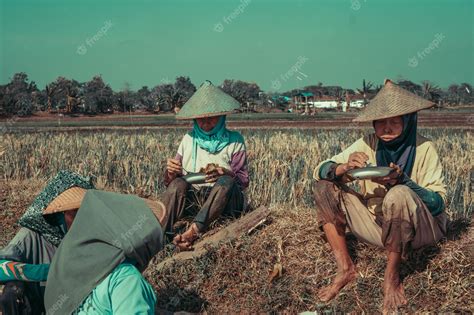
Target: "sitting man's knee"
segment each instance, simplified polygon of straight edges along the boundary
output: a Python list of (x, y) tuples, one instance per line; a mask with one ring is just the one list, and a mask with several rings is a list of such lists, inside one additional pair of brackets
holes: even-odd
[(177, 177), (168, 185), (167, 190), (167, 191), (174, 192), (184, 192), (187, 190), (188, 184), (183, 178)]
[(400, 217), (402, 212), (406, 207), (404, 206), (413, 202), (413, 196), (414, 192), (408, 187), (404, 185), (396, 185), (389, 190), (385, 196), (383, 200), (382, 209), (385, 217), (388, 219), (391, 217)]
[(328, 180), (320, 180), (313, 183), (313, 193), (316, 199), (319, 196), (324, 195), (329, 192), (329, 193), (333, 193), (338, 190), (338, 189), (337, 185), (333, 182)]
[(397, 185), (393, 187), (387, 192), (387, 193), (384, 198), (384, 203), (385, 205), (389, 205), (395, 203), (399, 203), (404, 200), (408, 198), (412, 198), (412, 190), (408, 187), (404, 185)]
[(236, 184), (236, 180), (233, 177), (226, 175), (219, 177), (216, 182), (216, 186), (219, 186), (228, 189), (232, 188), (233, 185)]

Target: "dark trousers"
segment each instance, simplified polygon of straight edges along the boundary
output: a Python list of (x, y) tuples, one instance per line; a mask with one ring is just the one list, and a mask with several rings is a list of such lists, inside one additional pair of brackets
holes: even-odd
[(37, 299), (31, 290), (31, 285), (35, 285), (35, 283), (27, 283), (20, 281), (10, 281), (5, 284), (3, 290), (0, 295), (0, 310), (3, 315), (18, 315), (43, 314), (44, 310), (43, 301)]
[[(237, 217), (242, 213), (244, 205), (244, 197), (241, 189), (234, 178), (227, 176), (221, 176), (212, 187), (203, 187), (199, 190), (195, 189), (183, 179), (178, 177), (170, 183), (166, 191), (163, 196), (163, 201), (169, 215), (166, 230), (167, 233), (173, 233), (173, 224), (179, 219), (189, 210), (197, 209), (197, 214), (194, 219), (194, 223), (198, 226), (200, 232), (204, 232), (208, 228), (209, 224), (223, 214)], [(200, 200), (205, 200), (202, 204)]]

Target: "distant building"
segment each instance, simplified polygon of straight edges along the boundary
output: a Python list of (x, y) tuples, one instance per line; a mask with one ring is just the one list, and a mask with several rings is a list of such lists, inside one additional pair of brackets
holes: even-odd
[[(329, 109), (334, 108), (334, 109), (338, 108), (342, 108), (342, 111), (347, 111), (348, 106), (348, 100), (339, 100), (333, 97), (326, 96), (322, 96), (317, 98), (313, 101), (308, 102), (309, 106), (313, 108)], [(364, 107), (364, 100), (362, 96), (354, 95), (349, 97), (349, 108), (360, 108)]]

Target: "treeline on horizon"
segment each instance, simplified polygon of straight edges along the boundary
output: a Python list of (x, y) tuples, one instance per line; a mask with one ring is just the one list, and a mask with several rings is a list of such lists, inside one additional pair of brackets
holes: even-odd
[[(127, 82), (121, 90), (115, 91), (98, 75), (94, 76), (90, 81), (82, 82), (60, 76), (53, 82), (46, 85), (44, 89), (39, 89), (34, 81), (30, 81), (26, 73), (21, 72), (13, 75), (10, 82), (4, 85), (0, 85), (0, 116), (28, 116), (40, 112), (59, 112), (67, 114), (90, 114), (139, 111), (158, 112), (168, 112), (180, 107), (187, 101), (196, 90), (196, 86), (191, 81), (189, 77), (181, 76), (177, 77), (174, 82), (163, 82), (151, 88), (144, 86), (137, 90), (133, 90)], [(255, 83), (236, 80), (226, 79), (218, 87), (235, 98), (244, 106), (278, 107), (282, 109), (288, 105), (289, 100), (304, 92), (312, 93), (314, 99), (331, 99), (343, 103), (348, 97), (357, 96), (367, 102), (380, 90), (381, 86), (363, 80), (360, 88), (354, 90), (344, 88), (340, 86), (325, 86), (321, 83), (283, 92), (275, 91), (264, 91)], [(436, 103), (439, 107), (463, 105), (470, 105), (474, 103), (474, 96), (472, 92), (472, 85), (468, 83), (452, 84), (445, 90), (428, 81), (423, 81), (418, 84), (406, 79), (401, 79), (395, 82), (408, 90)]]

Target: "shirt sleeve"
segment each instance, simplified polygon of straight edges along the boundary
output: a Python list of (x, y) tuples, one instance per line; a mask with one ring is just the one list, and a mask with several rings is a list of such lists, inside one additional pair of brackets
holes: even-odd
[(15, 281), (39, 282), (46, 281), (48, 276), (49, 268), (50, 264), (28, 264), (6, 260), (0, 260), (0, 283), (10, 281)]
[(239, 135), (238, 142), (235, 143), (234, 149), (231, 155), (231, 159), (230, 164), (231, 170), (235, 175), (235, 177), (243, 190), (249, 186), (249, 177), (247, 156), (246, 147), (242, 136)]
[(444, 179), (443, 170), (438, 153), (434, 144), (430, 141), (426, 143), (426, 150), (422, 152), (417, 152), (417, 154), (423, 154), (423, 158), (421, 166), (419, 170), (416, 175), (416, 184), (424, 188), (438, 193), (443, 199), (446, 204), (446, 187)]
[(425, 143), (427, 149), (417, 152), (422, 158), (420, 169), (417, 172), (416, 176), (417, 182), (410, 178), (404, 173), (399, 183), (407, 186), (415, 192), (425, 204), (433, 216), (440, 214), (445, 209), (446, 203), (446, 186), (444, 182), (444, 177), (442, 167), (436, 148), (433, 143), (430, 141)]
[[(137, 270), (133, 272), (127, 272), (122, 276), (115, 277), (110, 284), (111, 286), (110, 297), (113, 314), (154, 314), (155, 312), (156, 297), (150, 285)], [(127, 269), (136, 267), (130, 265)]]
[(366, 152), (367, 145), (362, 137), (355, 142), (340, 153), (334, 156), (329, 159), (322, 161), (315, 169), (313, 173), (313, 178), (317, 180), (323, 179), (325, 177), (321, 177), (321, 171), (327, 171), (329, 166), (326, 162), (330, 162), (338, 164), (342, 164), (347, 162), (351, 153), (358, 152)]
[(442, 197), (439, 193), (433, 191), (422, 187), (409, 178), (406, 174), (403, 174), (400, 183), (408, 187), (414, 191), (420, 198), (427, 207), (431, 214), (434, 216), (441, 214), (445, 207), (444, 201)]
[[(184, 150), (183, 144), (184, 140), (184, 136), (183, 139), (180, 144), (178, 148), (177, 152), (174, 158), (174, 159), (179, 161), (182, 165)], [(164, 181), (166, 188), (171, 182), (172, 180), (173, 179), (168, 176), (168, 173), (165, 165), (164, 176)]]
[(17, 233), (14, 238), (10, 241), (8, 245), (1, 249), (0, 250), (0, 259), (21, 262), (26, 262), (26, 256), (25, 251), (27, 246), (32, 246), (31, 240), (31, 236), (28, 229), (22, 227)]

